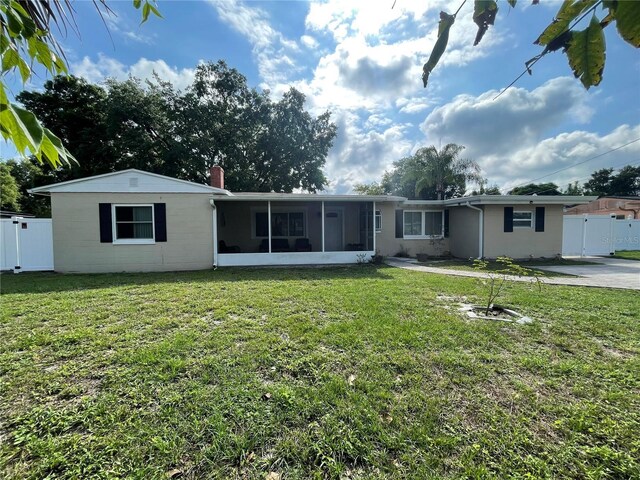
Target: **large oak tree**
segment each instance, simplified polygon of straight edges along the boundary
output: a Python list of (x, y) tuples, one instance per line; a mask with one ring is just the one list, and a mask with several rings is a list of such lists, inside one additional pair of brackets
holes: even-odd
[(323, 188), (327, 182), (322, 169), (336, 133), (336, 126), (330, 120), (329, 111), (315, 117), (304, 109), (305, 96), (292, 88), (278, 101), (272, 100), (268, 93), (249, 88), (245, 76), (220, 61), (197, 66), (194, 83), (183, 92), (176, 90), (171, 84), (157, 79), (143, 83), (135, 78), (124, 81), (108, 80), (103, 88), (74, 77), (60, 76), (46, 82), (42, 92), (24, 91), (17, 97), (28, 109), (36, 113), (46, 128), (57, 131), (65, 144), (74, 151), (79, 164), (66, 168), (43, 167), (57, 182), (129, 168), (135, 168), (207, 184), (210, 166), (217, 165), (224, 167), (227, 188), (237, 191), (269, 191), (290, 192), (296, 189), (315, 191)]

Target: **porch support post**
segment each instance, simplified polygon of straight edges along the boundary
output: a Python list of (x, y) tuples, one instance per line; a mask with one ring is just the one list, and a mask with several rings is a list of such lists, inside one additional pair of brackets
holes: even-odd
[(271, 217), (271, 203), (272, 202), (268, 201), (268, 252), (272, 254), (272, 241), (271, 236), (272, 238)]
[(322, 242), (322, 251), (324, 254), (325, 250), (325, 203), (326, 202), (322, 201), (321, 208), (321, 222)]
[(217, 236), (218, 238), (217, 225), (217, 208), (213, 199), (211, 199), (210, 203), (212, 207), (212, 226), (213, 248), (213, 267), (217, 269), (218, 259), (218, 243)]
[(374, 200), (373, 204), (372, 221), (372, 229), (373, 245), (373, 249), (375, 255), (376, 249), (376, 228), (375, 224), (376, 218), (376, 204)]

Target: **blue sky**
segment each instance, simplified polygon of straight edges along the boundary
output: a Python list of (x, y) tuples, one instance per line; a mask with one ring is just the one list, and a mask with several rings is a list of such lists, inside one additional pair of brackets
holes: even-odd
[[(72, 73), (98, 83), (109, 77), (123, 79), (130, 75), (147, 79), (154, 71), (183, 89), (190, 83), (197, 63), (222, 59), (245, 75), (250, 86), (269, 90), (276, 99), (292, 85), (307, 95), (307, 107), (314, 115), (330, 109), (339, 132), (324, 169), (331, 182), (328, 191), (349, 192), (353, 184), (378, 180), (392, 162), (410, 154), (422, 146), (456, 143), (466, 145), (465, 156), (478, 162), (489, 181), (505, 189), (531, 180), (554, 181), (564, 187), (572, 180), (586, 181), (594, 169), (640, 163), (640, 120), (640, 52), (620, 40), (612, 25), (607, 28), (607, 63), (602, 84), (587, 91), (574, 79), (563, 54), (554, 52), (536, 64), (532, 77), (528, 75), (495, 101), (495, 95), (521, 72), (525, 61), (541, 51), (532, 42), (552, 19), (560, 2), (546, 1), (537, 6), (521, 0), (513, 10), (502, 0), (495, 27), (491, 27), (478, 47), (472, 46), (476, 28), (471, 19), (473, 1), (463, 7), (451, 32), (449, 47), (432, 74), (427, 89), (422, 89), (421, 71), (435, 41), (440, 9), (453, 13), (459, 2), (397, 0), (373, 1), (331, 0), (327, 2), (205, 0), (158, 3), (164, 19), (152, 18), (140, 27), (140, 17), (129, 1), (109, 2), (116, 15), (107, 19), (108, 32), (90, 2), (75, 2), (80, 37), (70, 33), (63, 41)], [(634, 141), (628, 146), (593, 160), (588, 159)], [(41, 88), (42, 77), (29, 83), (28, 88)], [(14, 82), (14, 92), (22, 87)]]

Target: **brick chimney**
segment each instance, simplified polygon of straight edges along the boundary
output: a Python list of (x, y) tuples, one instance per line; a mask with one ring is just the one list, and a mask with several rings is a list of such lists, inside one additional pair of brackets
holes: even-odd
[(217, 188), (224, 189), (224, 172), (223, 168), (218, 165), (213, 165), (210, 170), (210, 180), (211, 186)]

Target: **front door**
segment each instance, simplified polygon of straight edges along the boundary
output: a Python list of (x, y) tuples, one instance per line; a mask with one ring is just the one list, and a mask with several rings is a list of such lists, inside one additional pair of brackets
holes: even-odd
[(335, 210), (327, 210), (325, 213), (325, 251), (343, 251), (343, 217), (342, 210), (337, 209)]

